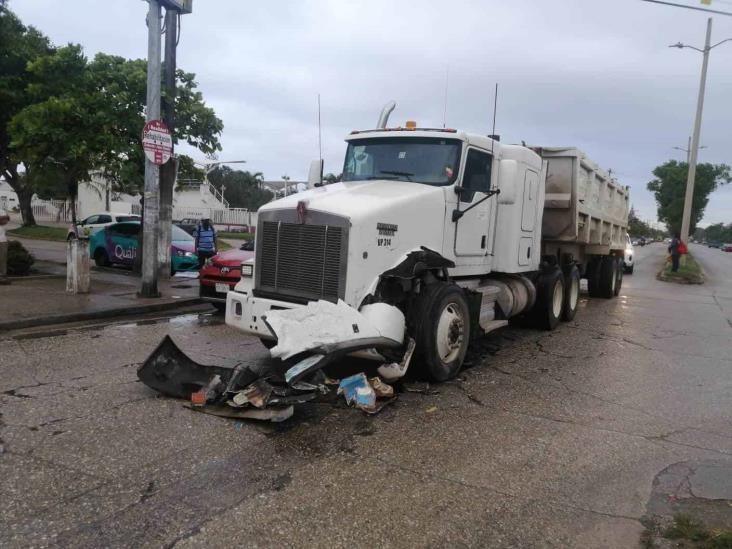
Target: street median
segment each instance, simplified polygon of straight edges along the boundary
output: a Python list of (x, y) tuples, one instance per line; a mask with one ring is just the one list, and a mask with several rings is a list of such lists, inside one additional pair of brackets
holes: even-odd
[(678, 272), (673, 272), (670, 257), (668, 257), (661, 267), (657, 275), (657, 279), (666, 282), (681, 284), (704, 284), (705, 278), (703, 269), (696, 259), (690, 253), (683, 256)]

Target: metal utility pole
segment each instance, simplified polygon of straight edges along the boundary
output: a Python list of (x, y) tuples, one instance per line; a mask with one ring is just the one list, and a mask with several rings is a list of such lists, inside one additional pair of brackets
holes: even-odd
[(705, 91), (706, 79), (710, 47), (712, 24), (712, 18), (710, 17), (707, 22), (707, 26), (699, 90), (696, 113), (689, 160), (687, 183), (682, 221), (681, 234), (681, 241), (688, 242), (691, 212), (693, 200), (694, 185), (702, 116)]
[[(178, 160), (174, 155), (169, 161), (160, 167), (160, 209), (158, 243), (158, 277), (165, 280), (171, 276), (171, 258), (170, 254), (172, 235), (172, 210), (173, 194), (178, 166)], [(162, 104), (163, 120), (171, 134), (175, 134), (175, 116), (174, 109), (176, 94), (176, 51), (178, 35), (178, 12), (166, 5), (165, 27), (164, 86), (164, 95)]]
[[(159, 167), (146, 156), (145, 163), (143, 232), (142, 261), (142, 281), (139, 296), (144, 297), (159, 297), (157, 284), (158, 278), (157, 266), (158, 254), (158, 237), (157, 233), (159, 214), (159, 197), (158, 193)], [(160, 116), (161, 58), (161, 31), (160, 27), (161, 11), (160, 3), (156, 0), (148, 0), (149, 8), (147, 17), (148, 35), (147, 97), (146, 106), (146, 121), (158, 120)]]

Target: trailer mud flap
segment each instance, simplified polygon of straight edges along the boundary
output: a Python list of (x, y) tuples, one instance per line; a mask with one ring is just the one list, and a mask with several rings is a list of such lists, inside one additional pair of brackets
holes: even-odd
[(208, 386), (214, 376), (219, 376), (221, 383), (229, 390), (234, 387), (245, 386), (256, 380), (259, 376), (246, 367), (240, 365), (234, 368), (201, 364), (194, 361), (183, 352), (175, 343), (170, 336), (167, 335), (137, 371), (138, 378), (149, 387), (167, 396), (189, 400), (192, 394)]

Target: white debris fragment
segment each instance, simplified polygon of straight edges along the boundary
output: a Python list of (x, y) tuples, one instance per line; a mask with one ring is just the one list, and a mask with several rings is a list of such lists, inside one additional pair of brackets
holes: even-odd
[(290, 309), (268, 311), (266, 321), (277, 337), (279, 343), (270, 350), (273, 357), (285, 360), (299, 353), (317, 348), (321, 346), (352, 341), (360, 339), (386, 337), (400, 343), (403, 339), (405, 322), (403, 313), (397, 308), (386, 304), (376, 304), (364, 307), (366, 316), (341, 300), (336, 304), (321, 300), (316, 302), (310, 302), (307, 306)]

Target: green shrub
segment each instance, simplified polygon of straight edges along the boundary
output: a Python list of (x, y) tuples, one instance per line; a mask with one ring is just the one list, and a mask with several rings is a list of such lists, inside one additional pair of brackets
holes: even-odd
[(8, 275), (17, 276), (22, 276), (28, 274), (34, 262), (34, 258), (24, 247), (19, 241), (9, 241), (8, 252), (7, 269)]

